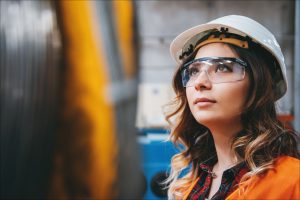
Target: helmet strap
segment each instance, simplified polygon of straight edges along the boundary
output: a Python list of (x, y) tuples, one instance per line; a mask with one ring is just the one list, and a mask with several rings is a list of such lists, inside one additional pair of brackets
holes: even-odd
[(208, 37), (209, 38), (205, 40), (198, 44), (194, 49), (198, 49), (203, 46), (207, 44), (214, 43), (227, 43), (232, 44), (238, 46), (242, 48), (248, 49), (249, 48), (248, 41), (242, 40), (235, 38), (230, 37), (230, 35), (221, 34), (219, 35), (212, 35)]

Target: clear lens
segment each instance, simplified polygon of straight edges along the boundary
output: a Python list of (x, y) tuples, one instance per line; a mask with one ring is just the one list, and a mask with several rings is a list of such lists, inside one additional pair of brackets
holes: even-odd
[(186, 87), (194, 86), (196, 81), (201, 73), (206, 73), (209, 80), (213, 83), (222, 83), (239, 81), (244, 79), (245, 75), (245, 68), (248, 65), (243, 61), (237, 58), (213, 57), (207, 57), (205, 58), (196, 59), (184, 65), (184, 66), (181, 72), (183, 86)]

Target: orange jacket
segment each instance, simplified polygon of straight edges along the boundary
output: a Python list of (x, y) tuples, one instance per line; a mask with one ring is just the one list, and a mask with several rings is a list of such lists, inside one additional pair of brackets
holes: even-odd
[[(283, 200), (287, 199), (292, 200), (300, 200), (300, 160), (298, 159), (287, 156), (282, 156), (277, 159), (274, 164), (274, 168), (269, 170), (262, 176), (254, 176), (247, 180), (244, 185), (243, 185), (238, 188), (225, 199), (228, 200), (242, 200), (240, 199), (249, 200), (262, 200), (260, 199), (269, 200)], [(184, 198), (185, 200), (189, 194), (197, 181), (197, 179), (191, 186), (188, 191)], [(245, 190), (245, 186), (247, 187)]]

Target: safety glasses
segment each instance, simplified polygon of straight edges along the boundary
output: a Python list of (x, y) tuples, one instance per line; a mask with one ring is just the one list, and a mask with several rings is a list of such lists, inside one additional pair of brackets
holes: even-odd
[(181, 72), (182, 82), (184, 87), (188, 87), (195, 86), (196, 81), (201, 73), (205, 72), (209, 80), (213, 83), (219, 83), (234, 82), (239, 81), (244, 79), (245, 75), (245, 69), (250, 66), (244, 61), (238, 58), (226, 57), (206, 57), (202, 58), (196, 59), (187, 63), (182, 66)]

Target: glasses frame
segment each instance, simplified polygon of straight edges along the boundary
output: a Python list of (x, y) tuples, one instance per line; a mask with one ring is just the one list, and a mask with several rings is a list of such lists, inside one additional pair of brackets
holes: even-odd
[(244, 67), (245, 71), (249, 68), (249, 64), (246, 62), (238, 58), (232, 57), (205, 57), (201, 58), (195, 59), (184, 64), (180, 70), (181, 77), (182, 79), (182, 83), (184, 87), (190, 87), (188, 86), (184, 86), (183, 73), (183, 71), (189, 67), (192, 64), (196, 62), (201, 62), (211, 60), (227, 60), (238, 64)]

